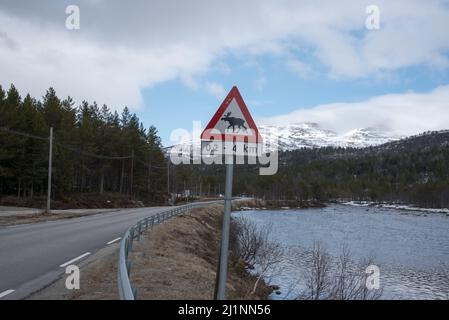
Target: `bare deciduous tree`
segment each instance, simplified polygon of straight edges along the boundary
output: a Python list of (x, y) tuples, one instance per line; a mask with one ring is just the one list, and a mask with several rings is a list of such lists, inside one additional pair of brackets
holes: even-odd
[(259, 226), (245, 217), (240, 217), (234, 220), (236, 233), (235, 238), (237, 242), (238, 256), (245, 261), (246, 267), (249, 270), (255, 270), (257, 274), (256, 280), (250, 291), (252, 295), (256, 292), (257, 288), (260, 283), (261, 279), (265, 279), (267, 283), (269, 278), (279, 272), (279, 265), (282, 260), (283, 252), (282, 248), (280, 244), (270, 239), (270, 235), (272, 231), (271, 225)]
[[(449, 264), (447, 263), (441, 263), (439, 268), (440, 272), (442, 275), (444, 280), (445, 280), (447, 287), (449, 287)], [(448, 299), (449, 301), (449, 291), (447, 291), (446, 294), (446, 299)]]
[(279, 265), (282, 261), (283, 252), (282, 248), (279, 243), (273, 241), (269, 241), (267, 237), (263, 242), (263, 244), (260, 248), (256, 254), (255, 258), (256, 263), (258, 276), (256, 281), (253, 287), (252, 294), (254, 294), (261, 279), (265, 277), (265, 280), (269, 282), (268, 277), (268, 273), (272, 277), (279, 272)]
[(347, 247), (343, 247), (341, 254), (335, 262), (320, 243), (315, 243), (310, 253), (310, 257), (307, 262), (306, 281), (305, 288), (297, 298), (302, 299), (316, 300), (320, 299), (343, 300), (376, 300), (380, 298), (383, 292), (381, 288), (377, 289), (369, 289), (366, 284), (369, 276), (366, 272), (366, 268), (374, 263), (372, 257), (357, 264), (353, 262), (350, 251)]
[[(305, 287), (296, 299), (319, 300), (323, 299), (342, 300), (375, 300), (380, 298), (382, 294), (382, 289), (369, 289), (366, 284), (369, 276), (366, 272), (366, 268), (374, 263), (372, 258), (357, 263), (353, 262), (350, 250), (345, 245), (340, 256), (336, 260), (328, 253), (321, 243), (315, 242), (311, 250), (305, 255), (306, 270), (294, 287), (300, 283), (305, 281)], [(272, 229), (271, 225), (259, 226), (244, 216), (233, 220), (233, 238), (236, 244), (235, 260), (240, 259), (244, 261), (246, 270), (255, 270), (256, 280), (253, 287), (249, 289), (248, 294), (254, 294), (263, 278), (268, 284), (273, 277), (281, 273), (281, 263), (285, 257), (283, 248), (280, 244), (270, 239)]]
[(319, 242), (314, 243), (314, 244), (307, 262), (308, 270), (306, 277), (306, 289), (300, 294), (299, 299), (316, 300), (328, 298), (330, 289), (332, 288), (331, 275), (331, 257), (322, 246)]

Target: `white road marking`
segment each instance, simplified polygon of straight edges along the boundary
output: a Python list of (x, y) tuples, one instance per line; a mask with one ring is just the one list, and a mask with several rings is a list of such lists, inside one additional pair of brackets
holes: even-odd
[(115, 239), (108, 242), (107, 241), (107, 245), (113, 244), (113, 243), (118, 241), (121, 240), (121, 237), (119, 237)]
[(7, 290), (5, 291), (0, 293), (0, 298), (2, 298), (14, 292), (16, 290), (9, 289), (11, 290)]
[(65, 263), (60, 265), (60, 267), (65, 267), (71, 264), (76, 261), (81, 259), (91, 254), (92, 253), (88, 252), (86, 253), (85, 253)]

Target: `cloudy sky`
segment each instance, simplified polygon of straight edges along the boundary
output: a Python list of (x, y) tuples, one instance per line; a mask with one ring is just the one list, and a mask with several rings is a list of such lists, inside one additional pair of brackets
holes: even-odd
[[(136, 112), (145, 125), (155, 124), (167, 145), (171, 129), (180, 128), (191, 130), (192, 120), (201, 120), (204, 126), (232, 85), (238, 85), (257, 123), (287, 123), (313, 121), (340, 132), (360, 127), (377, 126), (404, 134), (411, 134), (426, 130), (449, 128), (449, 1), (420, 0), (370, 1), (357, 0), (351, 1), (247, 0), (243, 1), (185, 0), (135, 0), (126, 2), (118, 0), (34, 0), (0, 0), (0, 83), (4, 88), (13, 82), (23, 94), (27, 92), (40, 98), (49, 86), (53, 86), (61, 97), (72, 96), (78, 103), (84, 99), (107, 105), (119, 111), (126, 105)], [(365, 27), (367, 5), (373, 4), (380, 8), (380, 30), (370, 30)], [(66, 6), (76, 4), (80, 10), (80, 30), (66, 29)]]

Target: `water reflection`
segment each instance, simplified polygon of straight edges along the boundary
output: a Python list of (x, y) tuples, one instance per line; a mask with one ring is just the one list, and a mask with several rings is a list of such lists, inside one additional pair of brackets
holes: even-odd
[(449, 219), (446, 215), (434, 214), (422, 215), (418, 213), (384, 208), (366, 208), (338, 205), (332, 205), (326, 208), (318, 209), (267, 211), (249, 211), (234, 213), (235, 216), (245, 215), (258, 224), (271, 224), (273, 229), (272, 238), (282, 244), (285, 249), (281, 272), (272, 276), (272, 283), (280, 285), (282, 294), (277, 298), (294, 298), (304, 287), (303, 279), (307, 268), (305, 264), (307, 253), (316, 241), (323, 244), (331, 255), (336, 258), (340, 255), (343, 246), (348, 246), (355, 261), (374, 257), (376, 263), (381, 269), (381, 285), (383, 289), (383, 299), (449, 299)]

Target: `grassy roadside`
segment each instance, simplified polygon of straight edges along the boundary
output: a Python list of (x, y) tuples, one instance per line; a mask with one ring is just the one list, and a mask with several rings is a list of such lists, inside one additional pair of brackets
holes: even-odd
[(36, 223), (66, 219), (70, 219), (83, 217), (92, 215), (101, 214), (105, 214), (109, 213), (118, 212), (118, 209), (110, 209), (112, 210), (104, 211), (80, 212), (76, 212), (52, 213), (48, 214), (44, 213), (29, 214), (15, 215), (0, 216), (0, 227), (11, 226), (25, 224)]
[[(109, 209), (120, 208), (136, 208), (146, 206), (150, 206), (165, 203), (163, 197), (159, 202), (143, 201), (131, 199), (128, 195), (113, 193), (81, 193), (77, 194), (67, 194), (62, 198), (52, 199), (51, 205), (52, 209), (56, 210), (79, 209), (100, 209), (105, 208)], [(47, 200), (45, 196), (30, 198), (20, 198), (13, 196), (0, 196), (0, 205), (4, 206), (23, 207), (46, 209), (46, 200)]]
[[(195, 209), (157, 226), (142, 236), (140, 241), (136, 242), (130, 257), (132, 262), (131, 275), (132, 284), (138, 288), (138, 299), (188, 299), (213, 299), (219, 242), (221, 229), (221, 221), (223, 209), (223, 205), (214, 205), (205, 208)], [(117, 275), (118, 245), (114, 244), (101, 250), (79, 265), (81, 271), (80, 284), (80, 290), (69, 291), (65, 287), (65, 274), (53, 284), (29, 297), (29, 299), (117, 299)], [(266, 299), (271, 291), (264, 283), (260, 284), (255, 294), (249, 294), (256, 280), (245, 271), (241, 263), (232, 255), (233, 241), (231, 246), (227, 293), (229, 299)]]
[[(141, 241), (135, 244), (131, 257), (133, 264), (131, 272), (131, 281), (138, 289), (138, 299), (213, 299), (219, 243), (221, 236), (221, 224), (223, 209), (223, 205), (215, 205), (204, 208), (195, 209), (188, 213), (171, 220), (152, 230), (143, 237)], [(234, 244), (231, 240), (230, 247), (230, 256), (228, 276), (227, 295), (229, 299), (266, 299), (271, 291), (263, 282), (254, 295), (250, 293), (256, 279), (245, 271), (237, 257), (232, 254)]]

